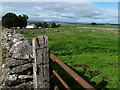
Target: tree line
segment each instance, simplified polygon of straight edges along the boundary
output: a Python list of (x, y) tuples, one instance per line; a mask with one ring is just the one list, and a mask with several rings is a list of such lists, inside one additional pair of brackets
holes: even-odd
[[(11, 28), (15, 27), (15, 28), (19, 27), (21, 29), (26, 27), (28, 22), (27, 23), (28, 17), (28, 16), (24, 14), (22, 15), (18, 15), (18, 16), (14, 13), (9, 13), (11, 12), (8, 13), (3, 16), (2, 17), (2, 26), (6, 28)], [(60, 24), (57, 24), (54, 22), (50, 24), (46, 23), (47, 22), (42, 23), (38, 22), (37, 24), (37, 22), (33, 24), (37, 27), (36, 28), (42, 27), (40, 28), (56, 28), (60, 26)]]
[(27, 25), (28, 16), (24, 14), (22, 15), (18, 15), (18, 16), (14, 13), (9, 13), (11, 12), (8, 13), (3, 16), (2, 17), (2, 26), (6, 28), (18, 27), (23, 28), (24, 26), (24, 29)]
[(36, 28), (42, 27), (40, 28), (56, 28), (62, 26), (59, 24), (54, 23), (56, 22), (51, 23), (43, 22), (44, 23), (40, 22), (34, 22), (36, 23), (32, 23), (36, 26)]

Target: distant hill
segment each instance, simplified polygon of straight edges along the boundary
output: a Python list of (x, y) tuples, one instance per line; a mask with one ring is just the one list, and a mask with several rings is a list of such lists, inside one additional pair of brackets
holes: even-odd
[[(28, 23), (32, 23), (39, 22), (43, 23), (44, 22), (51, 23), (56, 22), (54, 23), (64, 24), (68, 24), (81, 25), (91, 25), (91, 23), (81, 22), (68, 22), (56, 21), (28, 21)], [(96, 25), (118, 25), (120, 24), (116, 24), (104, 23), (96, 23)]]

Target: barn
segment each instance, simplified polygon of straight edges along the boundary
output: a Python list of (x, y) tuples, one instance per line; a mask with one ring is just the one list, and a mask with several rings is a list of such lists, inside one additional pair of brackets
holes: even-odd
[(37, 27), (33, 24), (30, 24), (25, 27), (27, 28), (35, 28)]

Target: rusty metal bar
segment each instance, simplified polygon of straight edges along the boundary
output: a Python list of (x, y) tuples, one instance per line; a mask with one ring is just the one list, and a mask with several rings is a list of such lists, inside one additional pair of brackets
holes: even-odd
[(71, 90), (69, 86), (67, 84), (60, 76), (54, 69), (53, 72), (54, 74), (64, 86), (66, 89)]
[(84, 88), (87, 90), (97, 90), (92, 86), (86, 81), (76, 73), (70, 68), (66, 65), (53, 54), (51, 52), (50, 57), (51, 59), (59, 65), (70, 75)]

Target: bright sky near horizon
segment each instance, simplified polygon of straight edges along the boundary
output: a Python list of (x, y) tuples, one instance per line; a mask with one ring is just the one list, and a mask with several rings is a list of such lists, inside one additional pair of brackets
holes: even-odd
[[(113, 2), (113, 0), (112, 0), (108, 0), (111, 1), (112, 2), (87, 2), (91, 0), (85, 0), (86, 2), (9, 2), (10, 0), (4, 0), (4, 2), (2, 2), (2, 9), (0, 9), (0, 11), (3, 13), (0, 16), (1, 17), (8, 12), (12, 12), (18, 14), (16, 15), (23, 14), (27, 14), (29, 16), (29, 20), (42, 21), (54, 21), (71, 22), (86, 22), (91, 23), (89, 22), (106, 23), (118, 23), (118, 0), (114, 0), (117, 2)], [(31, 1), (36, 1), (34, 0), (28, 0)], [(94, 1), (96, 0), (92, 0), (90, 1)], [(15, 1), (16, 0), (11, 0), (13, 1)], [(47, 1), (49, 0), (44, 0)], [(103, 0), (106, 1), (107, 1), (107, 0)], [(22, 1), (24, 0), (20, 0)]]

